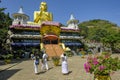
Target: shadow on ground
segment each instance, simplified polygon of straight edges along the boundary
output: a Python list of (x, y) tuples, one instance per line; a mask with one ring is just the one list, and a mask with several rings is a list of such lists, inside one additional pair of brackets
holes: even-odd
[(12, 70), (5, 70), (5, 71), (0, 73), (0, 80), (7, 80), (16, 73), (22, 69), (14, 69)]
[(45, 70), (38, 73), (38, 75), (41, 74), (45, 73), (45, 72), (50, 70), (54, 68), (52, 67), (51, 67), (47, 70)]

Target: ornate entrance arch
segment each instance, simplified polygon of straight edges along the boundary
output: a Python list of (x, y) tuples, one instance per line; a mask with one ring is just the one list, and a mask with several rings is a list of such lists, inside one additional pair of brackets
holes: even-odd
[(43, 38), (43, 43), (46, 44), (58, 44), (59, 37), (55, 35), (45, 35)]

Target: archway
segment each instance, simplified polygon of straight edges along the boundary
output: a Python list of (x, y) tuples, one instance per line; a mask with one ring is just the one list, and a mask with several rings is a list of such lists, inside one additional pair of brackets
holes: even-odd
[(59, 42), (59, 37), (55, 35), (45, 35), (43, 38), (43, 43), (46, 44), (58, 44), (59, 43), (58, 40)]

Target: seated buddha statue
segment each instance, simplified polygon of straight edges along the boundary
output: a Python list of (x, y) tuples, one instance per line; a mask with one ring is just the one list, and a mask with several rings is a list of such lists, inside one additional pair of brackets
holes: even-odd
[(35, 11), (34, 14), (34, 23), (38, 23), (41, 24), (43, 20), (44, 21), (52, 21), (53, 20), (52, 15), (51, 13), (47, 12), (47, 3), (45, 2), (41, 2), (40, 7), (40, 11)]

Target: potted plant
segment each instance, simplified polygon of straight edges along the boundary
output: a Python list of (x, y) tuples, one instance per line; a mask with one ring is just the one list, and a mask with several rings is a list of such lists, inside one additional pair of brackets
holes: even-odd
[(80, 54), (81, 58), (85, 58), (84, 57), (86, 53), (83, 49), (84, 48), (82, 48), (79, 54)]
[(93, 55), (95, 56), (90, 55), (87, 59), (87, 61), (84, 65), (84, 67), (87, 73), (93, 73), (94, 75), (94, 80), (111, 80), (110, 74), (115, 71), (119, 70), (120, 68), (120, 61), (118, 57), (114, 57), (114, 58), (110, 56), (112, 55), (108, 54), (104, 53), (106, 54), (98, 55)]
[(53, 56), (52, 59), (55, 66), (58, 66), (60, 62), (60, 57), (58, 56)]
[(3, 56), (5, 63), (6, 64), (10, 63), (12, 58), (13, 58), (13, 55), (11, 54), (6, 54), (8, 55), (3, 55)]
[(73, 55), (71, 51), (65, 51), (65, 52), (68, 57), (72, 57), (72, 55)]

